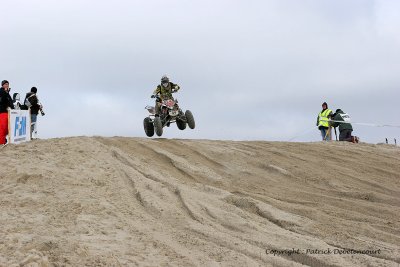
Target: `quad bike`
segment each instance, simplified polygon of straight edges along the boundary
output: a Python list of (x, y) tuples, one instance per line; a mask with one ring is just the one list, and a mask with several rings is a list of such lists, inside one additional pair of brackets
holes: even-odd
[(167, 126), (169, 128), (170, 124), (176, 122), (178, 129), (183, 130), (185, 129), (187, 125), (192, 129), (196, 128), (195, 127), (195, 121), (193, 116), (190, 110), (186, 110), (185, 113), (179, 108), (178, 104), (178, 100), (170, 99), (162, 99), (158, 96), (154, 96), (161, 105), (161, 111), (159, 115), (155, 115), (155, 107), (151, 106), (146, 106), (145, 109), (147, 109), (150, 114), (144, 120), (144, 131), (148, 137), (152, 137), (155, 131), (157, 136), (161, 136), (163, 132), (163, 127)]

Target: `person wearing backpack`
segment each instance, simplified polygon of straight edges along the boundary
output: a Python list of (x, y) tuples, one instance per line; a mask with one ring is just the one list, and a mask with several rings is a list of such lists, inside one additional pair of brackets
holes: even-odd
[(42, 107), (38, 99), (37, 94), (37, 89), (36, 87), (32, 87), (30, 92), (27, 93), (25, 99), (24, 104), (26, 107), (30, 109), (31, 119), (31, 130), (32, 138), (36, 138), (37, 134), (37, 117), (39, 112), (39, 110), (43, 116), (44, 114), (42, 111)]

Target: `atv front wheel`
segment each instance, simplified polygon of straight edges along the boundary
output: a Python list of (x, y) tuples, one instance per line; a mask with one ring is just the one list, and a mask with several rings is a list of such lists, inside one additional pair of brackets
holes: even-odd
[(187, 123), (184, 121), (180, 119), (177, 119), (176, 122), (178, 129), (183, 130), (186, 128)]
[(195, 121), (193, 116), (190, 110), (186, 110), (185, 115), (187, 123), (189, 127), (189, 128), (194, 129), (195, 127)]
[(152, 137), (154, 134), (154, 127), (150, 117), (146, 117), (143, 122), (144, 126), (144, 130), (146, 134), (148, 137)]
[(163, 132), (163, 128), (162, 123), (160, 117), (155, 117), (154, 120), (154, 128), (157, 135), (157, 136), (161, 136)]

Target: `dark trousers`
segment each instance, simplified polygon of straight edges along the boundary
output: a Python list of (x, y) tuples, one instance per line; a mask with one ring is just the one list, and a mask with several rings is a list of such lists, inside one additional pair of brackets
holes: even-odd
[(341, 131), (340, 130), (339, 141), (346, 141), (351, 142), (353, 141), (352, 136), (352, 130), (349, 129), (345, 129)]

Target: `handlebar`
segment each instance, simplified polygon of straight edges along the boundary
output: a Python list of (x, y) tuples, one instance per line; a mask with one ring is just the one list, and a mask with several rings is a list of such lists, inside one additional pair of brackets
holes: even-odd
[[(160, 99), (161, 98), (160, 95), (156, 94), (158, 95), (153, 95), (155, 94), (151, 95), (151, 99), (152, 98)], [(174, 89), (170, 92), (175, 93), (179, 91)]]

